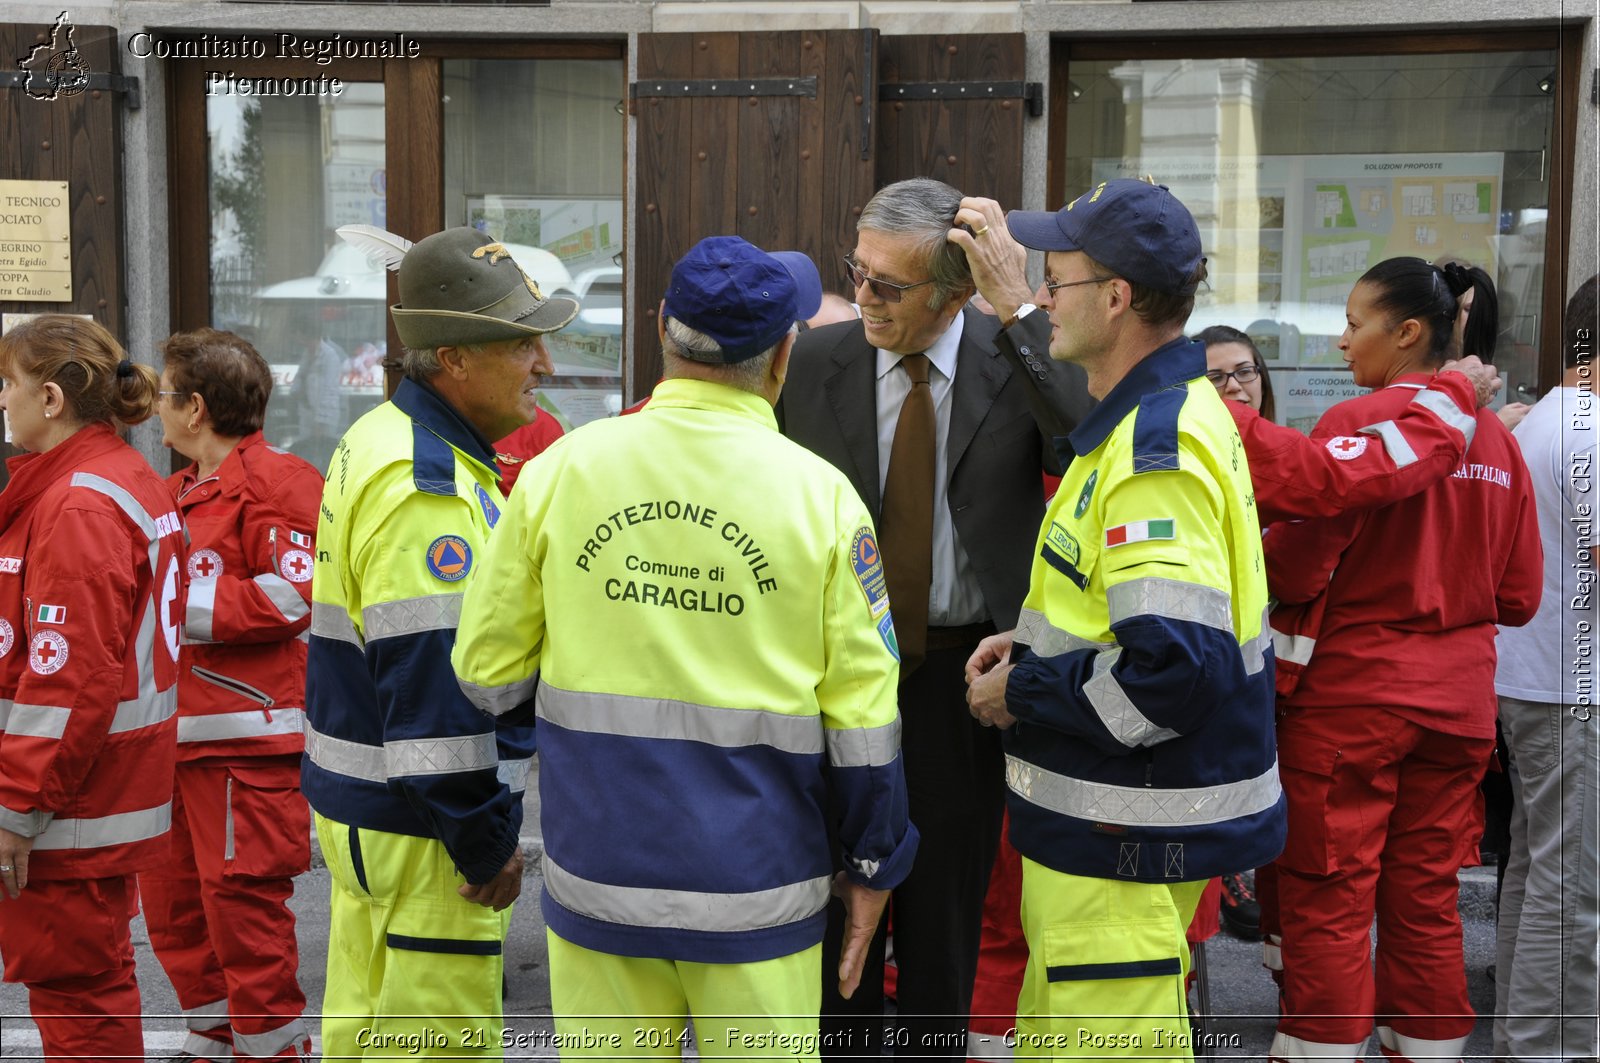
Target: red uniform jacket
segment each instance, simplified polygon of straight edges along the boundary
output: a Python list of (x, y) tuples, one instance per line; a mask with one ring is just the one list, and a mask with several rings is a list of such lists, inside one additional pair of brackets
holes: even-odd
[(177, 657), (182, 621), (182, 528), (170, 492), (146, 461), (106, 426), (88, 426), (46, 453), (10, 459), (11, 480), (0, 497), (0, 826), (36, 839), (30, 860), (31, 879), (102, 877), (136, 872), (165, 860), (173, 791)]
[(525, 463), (539, 454), (563, 434), (560, 421), (546, 410), (540, 409), (533, 421), (517, 429), (495, 444), (495, 460), (501, 471), (500, 486), (504, 495), (509, 496)]
[[(1381, 509), (1354, 512), (1329, 520), (1274, 525), (1265, 538), (1269, 588), (1283, 603), (1306, 603), (1326, 594), (1314, 651), (1289, 704), (1303, 707), (1363, 707), (1377, 704), (1432, 730), (1472, 737), (1494, 736), (1495, 624), (1521, 626), (1535, 613), (1542, 590), (1542, 553), (1529, 477), (1516, 443), (1491, 411), (1479, 411), (1473, 442), (1457, 471), (1427, 490)], [(1395, 418), (1431, 378), (1413, 373), (1386, 388), (1336, 405), (1321, 420), (1311, 436), (1330, 447), (1362, 448), (1361, 428)]]
[(179, 760), (302, 753), (307, 645), (300, 637), (309, 627), (311, 582), (315, 553), (312, 539), (323, 485), (322, 476), (306, 461), (270, 446), (256, 433), (244, 438), (210, 477), (200, 480), (194, 465), (170, 478), (190, 537), (188, 604), (179, 683)]

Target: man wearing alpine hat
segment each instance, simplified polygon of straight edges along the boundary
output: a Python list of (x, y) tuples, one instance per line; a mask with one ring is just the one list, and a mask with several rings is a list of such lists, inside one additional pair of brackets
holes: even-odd
[[(778, 432), (774, 410), (788, 367), (797, 321), (816, 312), (821, 290), (815, 266), (799, 252), (767, 253), (734, 236), (698, 242), (675, 266), (658, 318), (665, 376), (639, 415), (596, 423), (557, 441), (523, 475), (465, 599), (453, 661), (463, 689), (481, 709), (503, 719), (539, 718), (544, 889), (553, 1009), (563, 1057), (679, 1056), (685, 1017), (693, 1016), (700, 1057), (817, 1059), (822, 940), (831, 885), (850, 914), (836, 977), (845, 996), (854, 990), (887, 894), (910, 869), (918, 837), (908, 820), (896, 698), (898, 654), (872, 518), (844, 474)], [(833, 880), (833, 844), (845, 869)]]
[(1023, 921), (1030, 954), (1018, 1010), (1016, 1055), (1025, 1058), (1191, 1057), (1182, 985), (1189, 951), (1183, 934), (1207, 879), (1240, 866), (1256, 866), (1277, 856), (1285, 834), (1285, 806), (1278, 780), (1272, 728), (1273, 670), (1260, 537), (1248, 468), (1233, 419), (1206, 377), (1205, 348), (1182, 335), (1206, 266), (1191, 213), (1164, 187), (1124, 179), (1102, 182), (1055, 213), (1011, 211), (1008, 237), (1045, 253), (1052, 358), (1081, 365), (1098, 405), (1068, 437), (1075, 456), (1044, 519), (1018, 628), (984, 641), (967, 664), (969, 706), (977, 719), (1005, 730), (1012, 844), (1023, 855)]
[(333, 880), (322, 1045), (327, 1057), (467, 1055), (500, 1058), (502, 945), (522, 879), (521, 796), (533, 749), (532, 727), (498, 726), (463, 697), (449, 665), (463, 590), (478, 578), (484, 547), (504, 505), (492, 443), (535, 416), (535, 390), (553, 370), (542, 336), (569, 324), (579, 308), (571, 299), (548, 299), (501, 246), (471, 228), (451, 228), (422, 240), (407, 251), (398, 271), (401, 303), (390, 310), (404, 350), (404, 378), (391, 399), (355, 422), (334, 451), (321, 508), (308, 666), (307, 731), (302, 783)]

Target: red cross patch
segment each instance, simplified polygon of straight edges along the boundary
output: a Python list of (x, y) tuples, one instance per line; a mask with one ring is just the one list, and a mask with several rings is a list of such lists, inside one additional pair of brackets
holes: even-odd
[(69, 656), (69, 645), (65, 636), (53, 630), (41, 630), (34, 635), (30, 647), (29, 663), (32, 670), (41, 675), (51, 674), (61, 669), (65, 664)]
[(219, 576), (223, 573), (224, 565), (221, 556), (214, 550), (208, 548), (198, 550), (190, 555), (187, 565), (188, 576), (192, 579), (205, 579)]
[(1368, 439), (1363, 436), (1342, 436), (1329, 439), (1325, 445), (1326, 449), (1337, 459), (1346, 461), (1355, 459), (1364, 453), (1368, 445)]
[(13, 627), (8, 620), (0, 617), (0, 657), (3, 657), (9, 653), (15, 642)]
[(313, 571), (313, 558), (306, 550), (292, 549), (283, 554), (280, 563), (280, 573), (288, 580), (295, 583), (303, 583), (312, 579)]

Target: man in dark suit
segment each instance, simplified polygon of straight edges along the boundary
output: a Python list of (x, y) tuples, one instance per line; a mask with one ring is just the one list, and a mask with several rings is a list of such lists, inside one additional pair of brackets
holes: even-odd
[[(997, 733), (976, 724), (965, 707), (964, 663), (983, 635), (1013, 626), (1026, 591), (1031, 557), (1044, 510), (1041, 470), (1059, 471), (1051, 438), (1066, 435), (1091, 406), (1082, 371), (1048, 357), (1051, 326), (1025, 277), (1026, 252), (1008, 235), (998, 203), (962, 197), (942, 182), (921, 178), (889, 185), (872, 198), (859, 217), (857, 246), (846, 260), (862, 319), (807, 331), (797, 340), (778, 414), (784, 432), (847, 474), (877, 521), (902, 665), (899, 697), (911, 816), (923, 837), (916, 864), (892, 900), (899, 1019), (886, 1029), (881, 1017), (884, 933), (880, 927), (859, 991), (845, 1002), (824, 975), (824, 1056), (878, 1055), (880, 1044), (893, 1047), (896, 1058), (966, 1058), (965, 1026), (976, 967), (982, 905), (1002, 823), (1004, 762)], [(991, 304), (997, 317), (966, 307), (975, 290)], [(824, 954), (824, 972), (832, 972), (839, 958)], [(829, 919), (844, 917), (836, 902)]]

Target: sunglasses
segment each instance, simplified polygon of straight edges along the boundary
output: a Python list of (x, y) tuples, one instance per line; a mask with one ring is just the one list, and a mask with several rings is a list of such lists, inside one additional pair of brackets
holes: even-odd
[(1094, 283), (1102, 283), (1116, 278), (1109, 276), (1091, 277), (1080, 280), (1068, 282), (1045, 282), (1044, 287), (1047, 293), (1052, 297), (1059, 289)]
[(1228, 380), (1232, 379), (1243, 385), (1253, 382), (1261, 375), (1259, 369), (1252, 365), (1248, 365), (1231, 372), (1225, 372), (1218, 370), (1208, 371), (1205, 375), (1207, 380), (1220, 390), (1225, 387)]
[(888, 303), (899, 303), (902, 299), (905, 291), (933, 283), (933, 279), (907, 284), (901, 284), (869, 277), (851, 257), (845, 256), (843, 260), (846, 266), (848, 277), (853, 287), (859, 289), (864, 283), (878, 299)]

